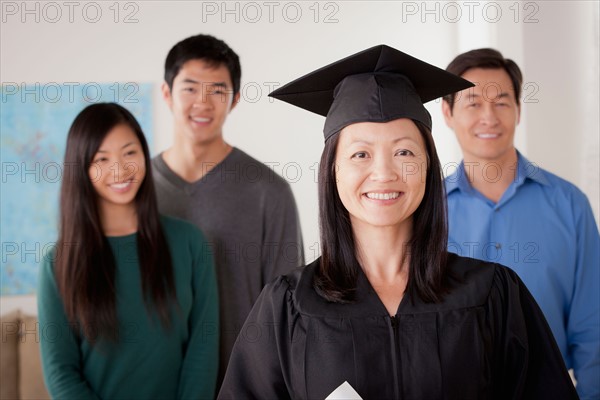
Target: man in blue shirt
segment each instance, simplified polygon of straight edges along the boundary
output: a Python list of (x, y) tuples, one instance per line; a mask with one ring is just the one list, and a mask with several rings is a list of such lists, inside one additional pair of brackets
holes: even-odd
[(514, 133), (520, 118), (520, 95), (522, 76), (519, 67), (496, 50), (478, 49), (456, 56), (446, 70), (475, 83), (475, 87), (444, 98), (442, 109), (447, 124), (455, 133), (463, 154), (463, 161), (455, 173), (446, 178), (449, 218), (449, 251), (465, 256), (498, 262), (514, 269), (529, 288), (545, 315), (568, 367), (574, 370), (579, 395), (583, 399), (600, 399), (600, 237), (588, 199), (577, 187), (530, 162), (514, 147)]

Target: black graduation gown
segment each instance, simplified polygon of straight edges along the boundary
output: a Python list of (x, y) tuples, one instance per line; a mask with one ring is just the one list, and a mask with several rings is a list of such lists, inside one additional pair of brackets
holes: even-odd
[(324, 399), (346, 380), (363, 399), (573, 399), (578, 398), (552, 334), (538, 306), (522, 282), (513, 271), (502, 266), (450, 254), (448, 263), (455, 276), (451, 281), (452, 290), (442, 303), (429, 304), (404, 296), (395, 317), (391, 318), (364, 274), (360, 273), (357, 284), (357, 303), (339, 304), (328, 302), (319, 296), (312, 287), (313, 276), (319, 260), (266, 286), (245, 323), (235, 345), (218, 399)]

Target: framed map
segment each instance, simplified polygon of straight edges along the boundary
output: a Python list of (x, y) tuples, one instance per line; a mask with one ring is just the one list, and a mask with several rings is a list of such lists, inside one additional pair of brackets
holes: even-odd
[(57, 239), (58, 208), (60, 187), (63, 170), (63, 158), (68, 130), (76, 115), (89, 104), (100, 102), (117, 102), (132, 112), (140, 124), (152, 149), (153, 126), (152, 121), (152, 84), (148, 83), (65, 83), (3, 84), (0, 89), (1, 107), (0, 137), (1, 141), (0, 241), (1, 245), (0, 295), (32, 294), (36, 291), (38, 267)]

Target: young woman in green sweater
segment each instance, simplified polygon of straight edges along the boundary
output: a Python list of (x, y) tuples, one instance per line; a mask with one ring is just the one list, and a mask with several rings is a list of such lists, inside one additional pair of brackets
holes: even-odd
[(69, 131), (61, 190), (59, 239), (52, 255), (45, 258), (40, 271), (38, 298), (42, 360), (46, 385), (53, 399), (137, 399), (213, 398), (218, 364), (218, 301), (216, 281), (210, 247), (199, 230), (188, 222), (158, 215), (148, 146), (140, 127), (132, 114), (117, 104), (103, 103), (89, 106), (77, 116)]

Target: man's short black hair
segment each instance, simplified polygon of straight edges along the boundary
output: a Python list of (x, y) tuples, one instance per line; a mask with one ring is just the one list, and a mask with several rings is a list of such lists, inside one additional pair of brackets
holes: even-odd
[[(450, 63), (445, 70), (456, 75), (461, 76), (468, 70), (476, 68), (489, 69), (503, 69), (509, 76), (511, 80), (517, 105), (520, 106), (520, 97), (523, 78), (522, 73), (519, 67), (513, 60), (505, 58), (499, 51), (489, 48), (482, 48), (473, 50), (460, 54)], [(442, 98), (449, 104), (451, 110), (453, 109), (456, 93), (453, 93)]]
[(241, 73), (241, 68), (238, 55), (223, 41), (210, 35), (199, 34), (195, 36), (189, 37), (177, 43), (168, 53), (165, 63), (165, 68), (164, 79), (171, 91), (173, 82), (182, 67), (187, 61), (199, 59), (204, 61), (210, 65), (217, 67), (221, 65), (226, 66), (229, 72), (233, 87), (234, 95), (238, 93), (240, 89)]

